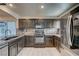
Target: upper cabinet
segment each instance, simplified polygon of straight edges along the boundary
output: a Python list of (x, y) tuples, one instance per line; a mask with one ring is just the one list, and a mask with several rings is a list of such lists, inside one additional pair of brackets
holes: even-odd
[(57, 27), (57, 29), (59, 24), (58, 20), (50, 19), (19, 19), (19, 29), (23, 30), (26, 29), (31, 28), (35, 28), (36, 25), (41, 25), (45, 28), (50, 28)]
[(19, 29), (23, 30), (24, 29), (31, 28), (35, 28), (35, 19), (19, 19)]
[(26, 28), (26, 19), (19, 19), (19, 29), (22, 30)]

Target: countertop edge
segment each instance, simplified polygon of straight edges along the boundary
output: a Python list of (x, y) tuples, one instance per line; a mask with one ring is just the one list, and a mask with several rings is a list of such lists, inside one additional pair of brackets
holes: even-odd
[[(6, 44), (15, 40), (16, 40), (21, 37), (26, 36), (35, 36), (33, 35), (27, 35), (23, 34), (25, 35), (18, 35), (18, 37), (10, 39), (11, 40), (2, 41), (4, 42), (0, 43), (0, 46), (4, 44)], [(44, 35), (47, 36), (55, 36), (60, 37), (60, 35), (56, 34), (58, 35), (54, 34), (52, 35)]]
[(3, 44), (8, 44), (8, 43), (18, 39), (19, 38), (24, 36), (26, 35), (21, 35), (15, 38), (9, 39), (11, 40), (6, 40), (1, 43), (0, 42), (0, 46), (5, 45)]

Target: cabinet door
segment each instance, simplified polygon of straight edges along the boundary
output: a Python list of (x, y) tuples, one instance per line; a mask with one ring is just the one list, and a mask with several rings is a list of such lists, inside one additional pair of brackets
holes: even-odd
[(23, 49), (24, 45), (24, 37), (25, 36), (21, 37), (21, 46)]
[(26, 19), (19, 19), (19, 29), (25, 29), (26, 27)]
[(30, 46), (30, 37), (28, 35), (26, 38), (26, 46)]
[(1, 55), (1, 48), (0, 50), (0, 57)]
[(25, 48), (27, 45), (27, 36), (25, 36), (24, 45)]
[(23, 36), (22, 39), (22, 47), (24, 47), (25, 40), (25, 36)]
[(2, 48), (1, 51), (1, 55), (4, 56), (8, 56), (8, 46), (6, 46)]
[(10, 56), (16, 56), (17, 54), (17, 44), (13, 44), (13, 45), (9, 47), (10, 52)]
[(24, 43), (25, 37), (24, 36), (20, 38), (19, 37), (18, 46), (18, 53), (23, 49), (24, 45)]
[(34, 37), (30, 37), (30, 45), (33, 46), (34, 44)]
[(53, 38), (51, 37), (46, 37), (45, 40), (45, 46), (52, 47), (53, 47)]
[(20, 52), (22, 48), (21, 45), (22, 43), (20, 39), (18, 42), (18, 54)]
[(18, 42), (18, 53), (22, 50), (23, 46), (22, 40), (23, 41), (21, 37), (20, 40)]
[(25, 41), (25, 46), (33, 46), (34, 44), (34, 37), (30, 36), (26, 36)]
[(58, 37), (54, 37), (54, 48), (55, 46), (60, 53), (61, 43), (60, 38)]
[(46, 40), (45, 45), (48, 46), (49, 46), (50, 42), (49, 43), (50, 38), (46, 37), (45, 40)]

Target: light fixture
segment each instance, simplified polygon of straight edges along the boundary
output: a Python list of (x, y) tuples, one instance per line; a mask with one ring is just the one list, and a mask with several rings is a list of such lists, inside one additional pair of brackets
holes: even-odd
[(41, 8), (44, 8), (44, 5), (41, 5)]
[(13, 7), (13, 4), (10, 3), (9, 6), (12, 7)]

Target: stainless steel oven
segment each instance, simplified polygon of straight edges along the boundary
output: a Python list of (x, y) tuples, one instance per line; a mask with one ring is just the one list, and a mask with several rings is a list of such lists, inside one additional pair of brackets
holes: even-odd
[(37, 46), (38, 48), (38, 46), (42, 47), (43, 46), (45, 42), (44, 37), (44, 27), (41, 25), (36, 25), (35, 32), (35, 39), (34, 43), (35, 41), (35, 46)]
[(35, 32), (35, 36), (43, 36), (44, 34), (44, 29), (36, 29)]

